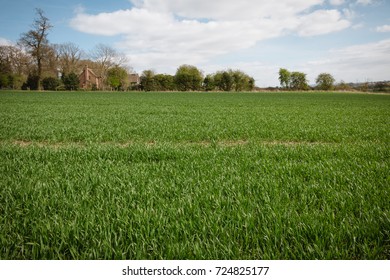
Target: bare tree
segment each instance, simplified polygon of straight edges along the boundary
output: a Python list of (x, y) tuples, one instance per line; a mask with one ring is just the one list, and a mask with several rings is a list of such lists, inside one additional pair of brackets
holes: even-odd
[(74, 72), (76, 72), (79, 67), (79, 63), (81, 58), (82, 52), (80, 48), (75, 44), (70, 42), (66, 43), (56, 45), (56, 47), (58, 58), (59, 66), (61, 70), (62, 73), (64, 73), (68, 74)]
[(8, 69), (13, 73), (19, 75), (27, 75), (28, 73), (28, 66), (30, 65), (31, 61), (31, 57), (23, 51), (20, 47), (16, 45), (17, 46), (10, 45), (12, 46), (0, 46), (0, 64), (4, 66), (6, 62), (7, 67), (2, 67)]
[(113, 67), (118, 67), (122, 66), (128, 62), (128, 61), (125, 55), (118, 52), (113, 48), (107, 45), (103, 44), (98, 44), (95, 48), (91, 53), (91, 58), (100, 65), (99, 66), (98, 72), (101, 76), (105, 85), (107, 82), (107, 74), (109, 69)]
[(53, 27), (50, 23), (48, 18), (44, 15), (44, 11), (40, 9), (36, 9), (36, 13), (37, 17), (34, 21), (32, 25), (32, 29), (26, 33), (23, 33), (19, 41), (27, 50), (34, 59), (37, 65), (37, 69), (38, 89), (41, 90), (42, 68), (42, 63), (45, 57), (45, 53), (48, 49), (48, 38), (47, 40), (48, 31)]
[[(0, 46), (0, 80), (2, 79), (0, 87), (11, 87), (14, 89), (20, 88), (27, 77), (30, 70), (29, 68), (31, 64), (31, 56), (25, 53), (19, 46), (10, 45), (8, 46)], [(3, 77), (7, 77), (5, 81)]]

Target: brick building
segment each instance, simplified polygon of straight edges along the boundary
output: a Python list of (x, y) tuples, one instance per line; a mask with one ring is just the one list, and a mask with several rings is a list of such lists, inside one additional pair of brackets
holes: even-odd
[(102, 85), (101, 80), (102, 80), (101, 77), (97, 76), (86, 64), (82, 72), (79, 76), (80, 86), (78, 86), (82, 89), (88, 90), (95, 89), (100, 89)]

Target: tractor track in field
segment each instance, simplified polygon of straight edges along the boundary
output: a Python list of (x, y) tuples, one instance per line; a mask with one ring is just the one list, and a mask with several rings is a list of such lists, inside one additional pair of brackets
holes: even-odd
[(36, 147), (41, 148), (60, 149), (67, 148), (82, 148), (98, 146), (106, 147), (127, 148), (134, 146), (159, 147), (165, 146), (178, 147), (225, 147), (227, 148), (232, 147), (249, 146), (247, 145), (256, 146), (284, 146), (288, 147), (299, 146), (323, 146), (338, 145), (341, 143), (332, 142), (310, 141), (284, 140), (257, 140), (234, 139), (230, 140), (217, 140), (213, 141), (209, 140), (193, 141), (106, 141), (100, 142), (66, 141), (57, 142), (51, 141), (20, 140), (0, 141), (0, 145), (4, 146), (8, 145), (15, 146), (22, 148)]

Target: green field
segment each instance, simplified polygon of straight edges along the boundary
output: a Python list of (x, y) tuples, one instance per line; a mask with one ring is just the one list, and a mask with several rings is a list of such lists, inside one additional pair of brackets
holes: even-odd
[(346, 93), (172, 93), (40, 92), (0, 92), (0, 259), (390, 259), (390, 96)]

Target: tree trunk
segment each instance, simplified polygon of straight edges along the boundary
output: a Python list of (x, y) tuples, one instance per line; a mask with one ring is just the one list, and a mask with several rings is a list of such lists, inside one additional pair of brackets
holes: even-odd
[(41, 81), (42, 77), (41, 79), (42, 73), (42, 65), (41, 58), (38, 58), (37, 61), (38, 70), (37, 77), (37, 87), (38, 91), (41, 91), (42, 87), (41, 89)]

